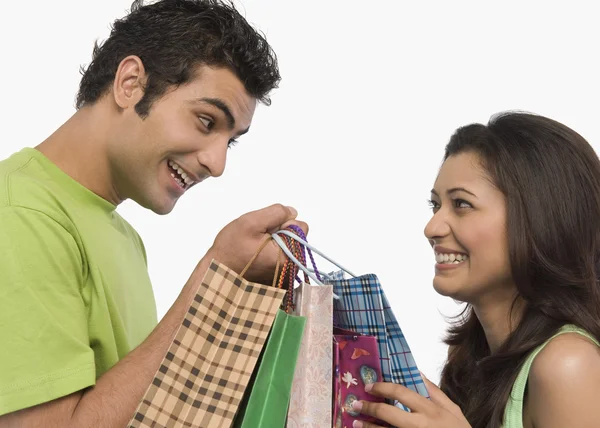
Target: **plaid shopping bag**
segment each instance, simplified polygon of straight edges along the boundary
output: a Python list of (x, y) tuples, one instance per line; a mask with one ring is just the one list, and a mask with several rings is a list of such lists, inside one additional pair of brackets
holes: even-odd
[(274, 320), (286, 292), (277, 288), (249, 282), (233, 271), (213, 260), (183, 321), (162, 363), (129, 424), (128, 428), (159, 427), (229, 427), (236, 413)]
[[(339, 328), (351, 330), (364, 335), (375, 336), (378, 342), (383, 381), (401, 384), (429, 399), (429, 396), (408, 344), (392, 311), (386, 296), (376, 275), (370, 274), (348, 279), (343, 278), (345, 274), (341, 271), (329, 274), (324, 281), (333, 285), (333, 292), (339, 296), (341, 300), (334, 300), (334, 325)], [(409, 410), (400, 403), (393, 403), (400, 408)]]

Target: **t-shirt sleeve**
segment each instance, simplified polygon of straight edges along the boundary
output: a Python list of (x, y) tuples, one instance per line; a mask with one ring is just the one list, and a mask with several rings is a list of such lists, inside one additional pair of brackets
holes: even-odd
[(44, 213), (24, 208), (0, 208), (0, 415), (50, 401), (83, 389), (95, 383), (95, 371), (94, 354), (89, 342), (87, 309), (81, 291), (85, 279), (81, 252), (73, 236), (60, 224)]

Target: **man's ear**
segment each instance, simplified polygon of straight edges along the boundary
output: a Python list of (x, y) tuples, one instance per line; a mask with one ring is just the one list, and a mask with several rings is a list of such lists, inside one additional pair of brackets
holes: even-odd
[(123, 109), (134, 107), (142, 98), (144, 94), (144, 90), (147, 77), (145, 71), (144, 65), (139, 57), (134, 55), (130, 55), (121, 61), (115, 74), (113, 85), (113, 96), (116, 104)]

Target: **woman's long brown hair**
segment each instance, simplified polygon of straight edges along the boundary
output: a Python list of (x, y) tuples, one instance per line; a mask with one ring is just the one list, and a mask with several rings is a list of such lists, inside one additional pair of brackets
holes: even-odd
[(443, 391), (459, 405), (474, 428), (501, 428), (507, 401), (518, 372), (528, 354), (548, 339), (564, 324), (573, 324), (584, 329), (600, 340), (600, 287), (598, 281), (600, 270), (600, 162), (597, 155), (585, 139), (567, 126), (545, 117), (521, 113), (504, 113), (492, 118), (488, 125), (472, 124), (458, 129), (447, 144), (444, 160), (463, 151), (477, 153), (490, 177), (506, 198), (509, 253), (512, 275), (519, 295), (525, 302), (522, 317), (514, 330), (497, 351), (491, 354), (481, 324), (468, 304), (463, 314), (449, 329), (446, 341), (451, 350), (442, 374), (441, 385)]

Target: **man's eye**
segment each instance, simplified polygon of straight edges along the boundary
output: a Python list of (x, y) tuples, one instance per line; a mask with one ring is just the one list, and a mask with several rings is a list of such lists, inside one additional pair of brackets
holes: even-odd
[(199, 118), (200, 120), (207, 129), (210, 130), (213, 128), (214, 124), (214, 122), (210, 119), (203, 117), (199, 116)]
[(231, 148), (237, 144), (238, 144), (238, 141), (235, 139), (231, 139), (228, 144), (228, 148)]

